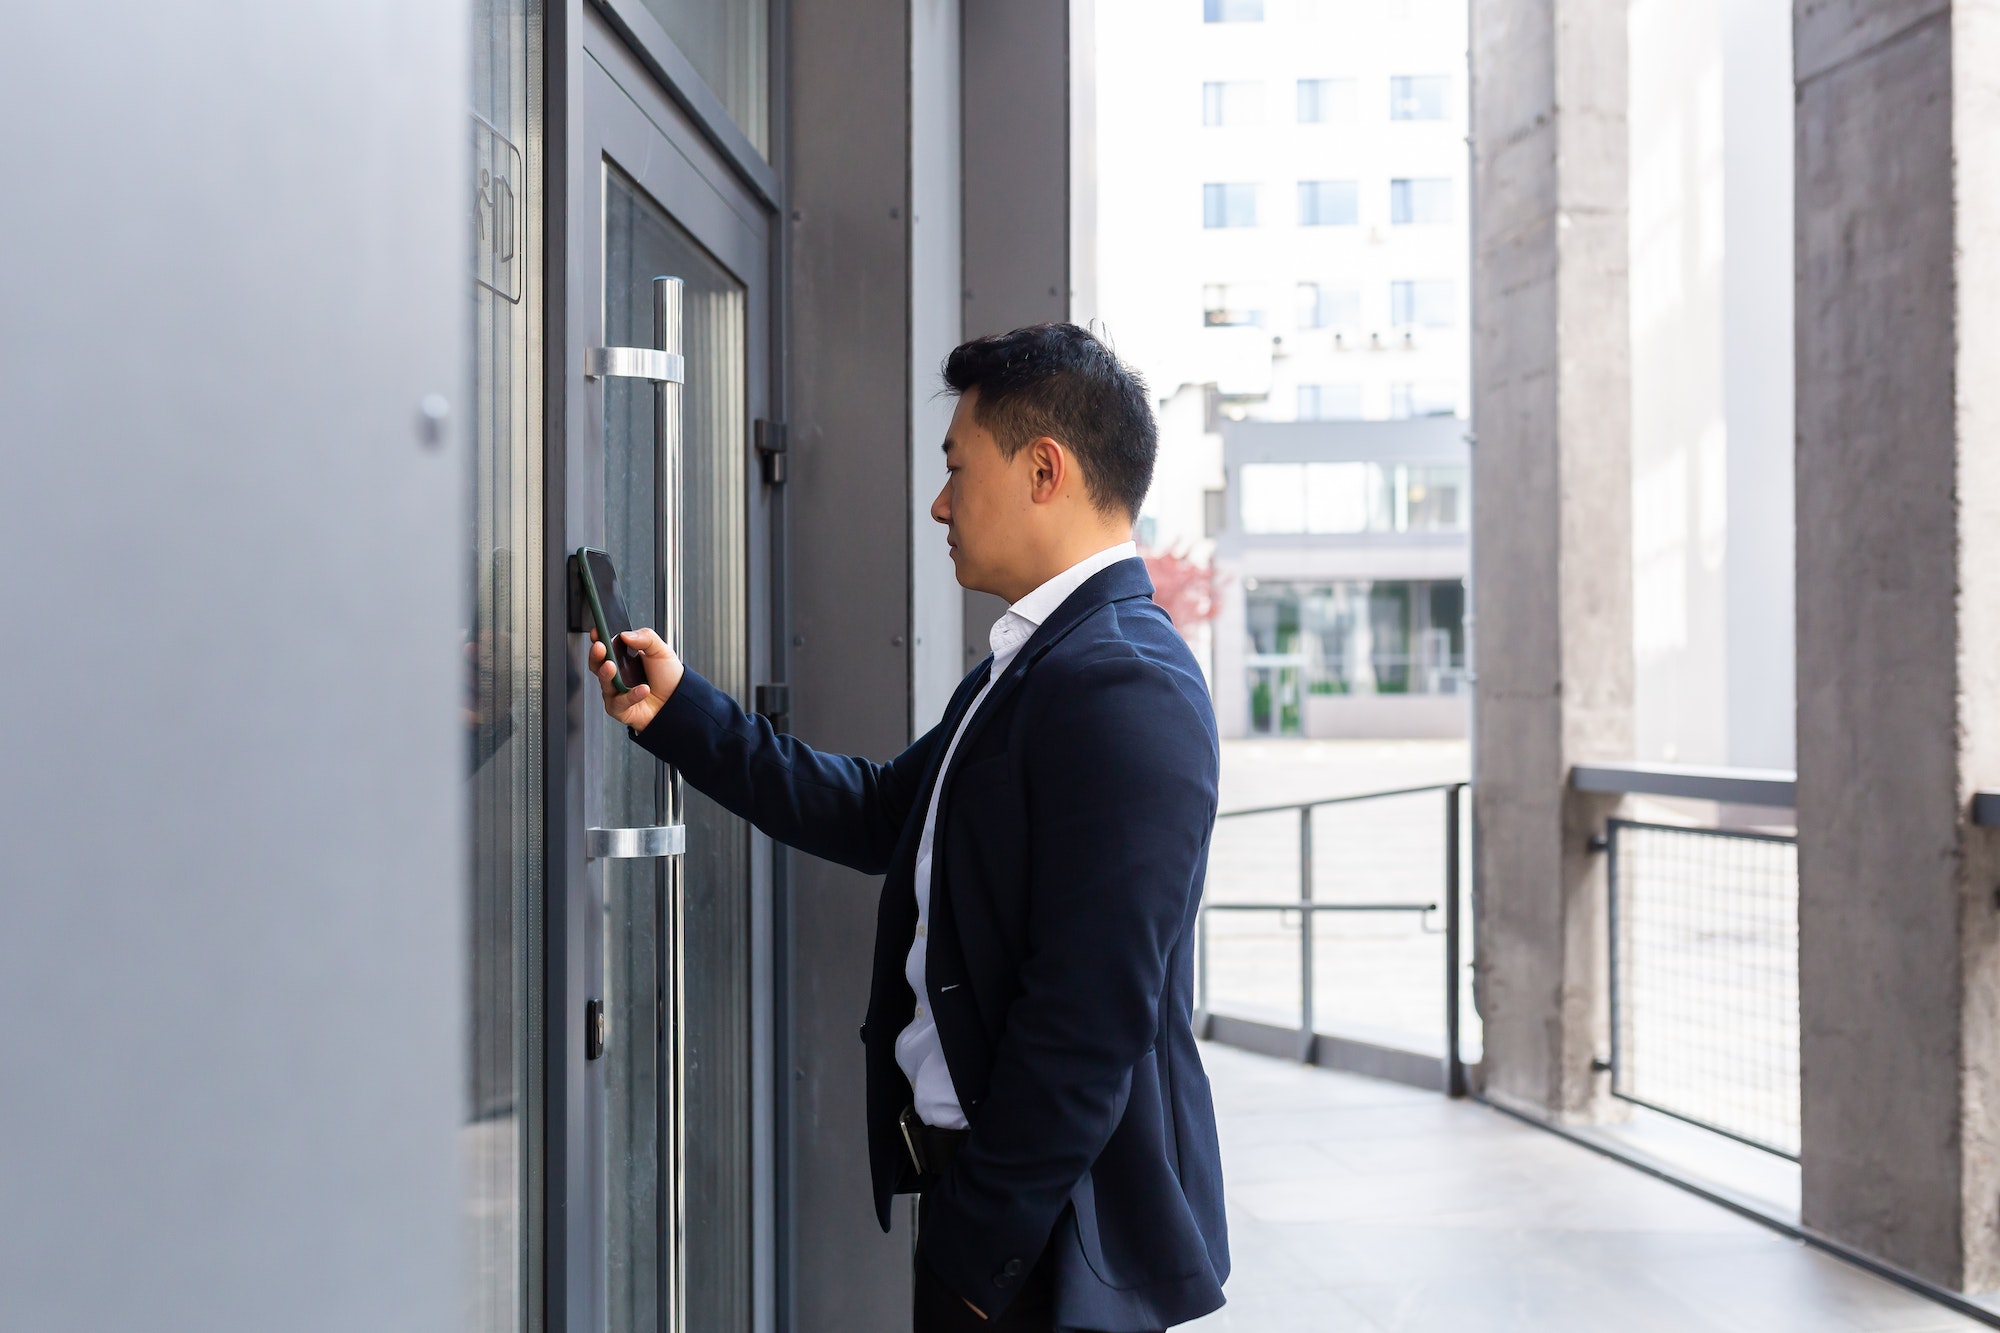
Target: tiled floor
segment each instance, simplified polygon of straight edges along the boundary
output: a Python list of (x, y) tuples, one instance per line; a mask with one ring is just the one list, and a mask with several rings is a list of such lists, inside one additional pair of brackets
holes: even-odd
[(1363, 1078), (1294, 1065), (1210, 1044), (1203, 1048), (1220, 1116), (1234, 1264), (1225, 1309), (1186, 1328), (1204, 1333), (1704, 1333), (1913, 1333), (1982, 1328), (1974, 1322), (1655, 1179), (1486, 1108)]

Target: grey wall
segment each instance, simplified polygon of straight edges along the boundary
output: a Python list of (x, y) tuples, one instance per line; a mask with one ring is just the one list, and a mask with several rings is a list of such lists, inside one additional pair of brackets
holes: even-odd
[(1474, 769), (1477, 875), (1477, 992), (1484, 1024), (1484, 1073), (1488, 1094), (1540, 1112), (1591, 1115), (1604, 1089), (1591, 1064), (1608, 1037), (1603, 865), (1585, 846), (1613, 806), (1567, 790), (1568, 770), (1579, 761), (1628, 758), (1632, 744), (1630, 401), (1627, 242), (1626, 20), (1623, 4), (1573, 4), (1563, 0), (1474, 0), (1472, 15), (1475, 230), (1474, 516), (1476, 655)]
[(2000, 920), (2000, 855), (1995, 832), (1969, 824), (1968, 792), (2000, 780), (2000, 378), (1994, 374), (2000, 305), (2000, 14), (1984, 4), (1801, 1), (1794, 12), (1797, 94), (1797, 583), (1801, 1042), (1804, 1223), (1937, 1280), (1978, 1291), (2000, 1287)]
[[(958, 638), (961, 607), (928, 506), (943, 476), (937, 456), (951, 403), (934, 397), (941, 358), (965, 334), (1068, 316), (1067, 4), (1062, 0), (790, 0), (786, 45), (794, 52), (788, 110), (789, 415), (795, 468), (791, 487), (796, 731), (813, 745), (887, 758), (932, 724), (962, 672)], [(907, 1325), (911, 1277), (907, 1205), (899, 1202), (895, 1236), (881, 1236), (873, 1220), (865, 1147), (863, 1063), (856, 1031), (865, 1012), (879, 881), (796, 856), (793, 899), (795, 1327), (821, 1333), (871, 1333)], [(994, 610), (967, 611), (965, 623), (982, 656)], [(1032, 300), (1016, 300), (1022, 281), (1034, 284)]]
[(10, 201), (0, 213), (0, 448), (8, 475), (0, 499), (0, 914), (0, 1323), (33, 1331), (451, 1328), (459, 1313), (457, 1137), (463, 1091), (461, 978), (463, 443), (420, 439), (419, 404), (431, 392), (458, 399), (465, 370), (468, 14), (460, 3), (155, 4), (23, 7), (0, 48), (0, 119), (21, 127), (0, 149)]
[[(1072, 211), (1070, 199), (1070, 0), (963, 0), (964, 337), (971, 338), (1070, 317)], [(965, 665), (968, 669), (988, 654), (990, 628), (1006, 606), (997, 596), (967, 592), (963, 619)]]
[[(911, 266), (908, 192), (910, 12), (904, 0), (790, 0), (787, 44), (793, 53), (788, 118), (790, 320), (788, 397), (794, 466), (791, 480), (794, 730), (814, 746), (887, 759), (910, 741), (910, 560)], [(794, 1200), (796, 1328), (814, 1333), (875, 1333), (909, 1323), (910, 1239), (900, 1210), (896, 1236), (883, 1236), (873, 1215), (865, 1133), (863, 1055), (857, 1032), (865, 1013), (880, 882), (798, 854), (793, 865)]]

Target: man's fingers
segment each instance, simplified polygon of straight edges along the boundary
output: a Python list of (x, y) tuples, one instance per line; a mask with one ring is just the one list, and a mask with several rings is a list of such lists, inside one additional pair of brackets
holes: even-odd
[(636, 650), (646, 657), (655, 657), (666, 656), (669, 650), (656, 632), (649, 628), (641, 628), (625, 632), (619, 636), (629, 648)]
[(646, 686), (640, 685), (622, 695), (611, 694), (607, 686), (607, 711), (616, 722), (627, 725), (638, 726), (645, 720), (643, 704), (650, 696)]

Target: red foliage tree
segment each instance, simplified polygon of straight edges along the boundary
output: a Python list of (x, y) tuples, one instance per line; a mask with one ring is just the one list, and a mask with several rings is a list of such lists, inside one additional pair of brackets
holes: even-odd
[(1169, 615), (1176, 628), (1185, 638), (1199, 625), (1214, 619), (1220, 612), (1219, 584), (1213, 568), (1193, 560), (1186, 543), (1164, 551), (1141, 550), (1155, 591), (1154, 599)]

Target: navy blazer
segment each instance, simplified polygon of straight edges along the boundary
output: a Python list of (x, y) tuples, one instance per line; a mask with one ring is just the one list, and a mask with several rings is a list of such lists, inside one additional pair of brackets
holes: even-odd
[[(1060, 1326), (1109, 1331), (1162, 1329), (1219, 1308), (1228, 1264), (1220, 1156), (1211, 1098), (1191, 1027), (1194, 926), (1217, 804), (1219, 748), (1205, 681), (1187, 647), (1155, 602), (1143, 562), (1131, 558), (1097, 572), (1037, 629), (968, 725), (943, 784), (935, 836), (926, 982), (944, 1056), (971, 1131), (953, 1166), (927, 1196), (919, 1249), (939, 1278), (991, 1315), (1005, 1308), (1040, 1255), (1051, 1253)], [(903, 974), (917, 919), (913, 867), (937, 767), (991, 660), (961, 682), (941, 723), (890, 763), (820, 753), (747, 714), (730, 698), (690, 672), (638, 740), (701, 791), (779, 841), (869, 874), (884, 874), (866, 1027), (868, 1128), (878, 1220), (888, 1229), (892, 1194), (916, 1187), (896, 1120), (912, 1096), (893, 1049), (917, 1002)]]

